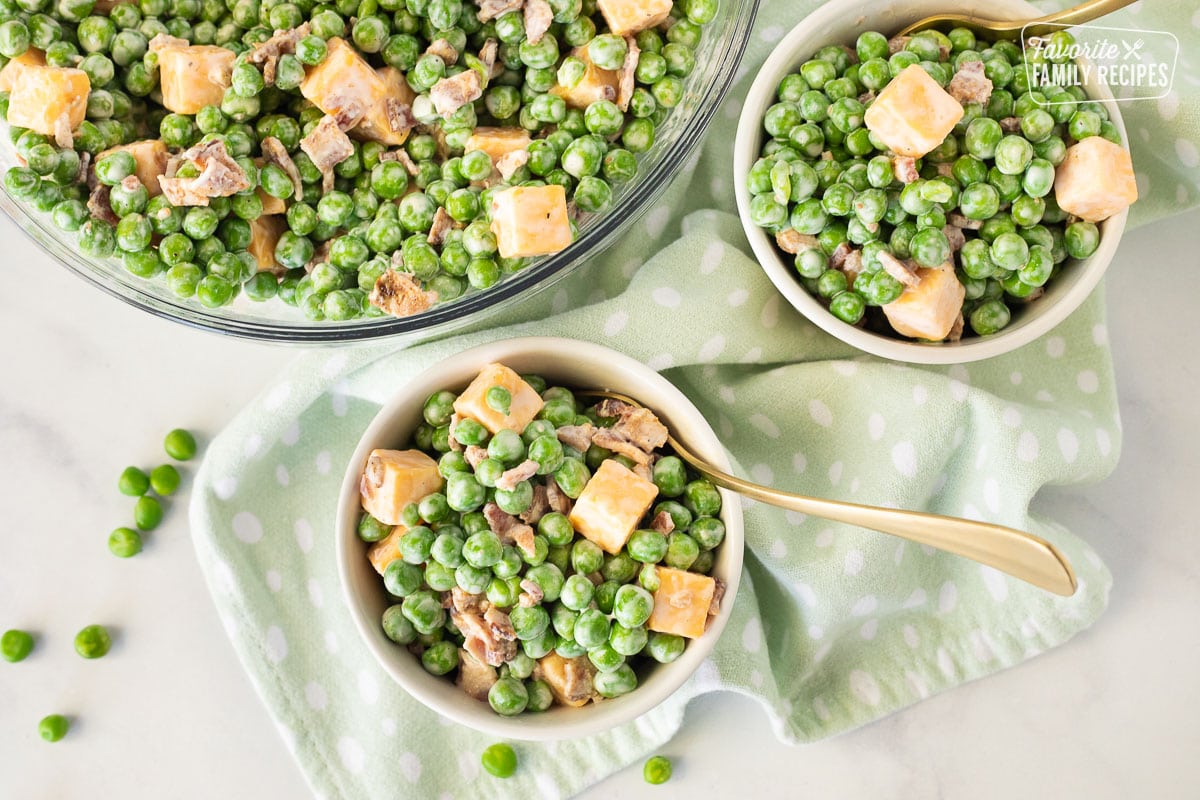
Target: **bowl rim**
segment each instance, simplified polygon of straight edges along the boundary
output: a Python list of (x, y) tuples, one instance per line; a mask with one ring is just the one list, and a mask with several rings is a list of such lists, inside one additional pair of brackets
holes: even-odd
[[(953, 343), (922, 343), (870, 332), (837, 319), (797, 281), (769, 235), (750, 220), (750, 195), (745, 179), (761, 145), (763, 112), (770, 103), (779, 79), (814, 47), (812, 43), (829, 26), (845, 18), (847, 7), (862, 8), (863, 0), (830, 0), (799, 21), (776, 45), (756, 75), (744, 103), (737, 128), (734, 149), (735, 198), (742, 227), (759, 264), (782, 295), (799, 312), (825, 332), (865, 353), (900, 362), (935, 365), (967, 363), (1003, 355), (1036, 340), (1064, 321), (1091, 295), (1114, 257), (1125, 229), (1129, 212), (1128, 208), (1102, 222), (1101, 244), (1095, 253), (1075, 264), (1080, 274), (1037, 315), (989, 337), (969, 337)], [(1128, 143), (1128, 134), (1119, 108), (1108, 85), (1092, 83), (1086, 87), (1090, 98), (1104, 104), (1123, 141)], [(1014, 19), (1042, 13), (1024, 0), (1001, 0), (987, 3), (989, 13)], [(912, 6), (895, 3), (889, 6), (898, 26), (935, 12), (909, 10)], [(871, 29), (867, 16), (857, 21), (864, 30)]]
[(490, 289), (477, 292), (411, 317), (380, 317), (348, 324), (274, 321), (213, 313), (194, 302), (178, 300), (151, 292), (119, 272), (119, 265), (103, 267), (68, 244), (49, 218), (11, 197), (0, 181), (0, 207), (22, 233), (34, 241), (42, 251), (77, 276), (117, 299), (164, 319), (209, 332), (258, 341), (305, 345), (351, 343), (387, 337), (427, 338), (469, 325), (487, 312), (498, 310), (514, 299), (527, 299), (547, 288), (616, 242), (620, 234), (646, 214), (687, 164), (738, 75), (738, 68), (751, 36), (761, 0), (723, 4), (734, 18), (729, 24), (734, 35), (718, 55), (718, 62), (710, 79), (702, 85), (692, 81), (689, 88), (697, 94), (694, 116), (680, 126), (678, 137), (622, 197), (622, 204), (633, 211), (625, 213), (614, 207), (605, 212), (566, 249), (541, 259)]
[[(691, 640), (680, 658), (668, 664), (654, 665), (653, 672), (663, 676), (643, 684), (630, 694), (579, 709), (556, 709), (536, 715), (498, 716), (485, 704), (471, 699), (441, 677), (428, 675), (413, 656), (381, 635), (377, 620), (368, 613), (355, 574), (364, 564), (363, 544), (355, 529), (361, 509), (358, 486), (363, 464), (373, 448), (395, 443), (396, 437), (385, 435), (403, 413), (418, 415), (425, 396), (448, 385), (466, 384), (484, 364), (506, 359), (569, 352), (577, 364), (604, 364), (630, 376), (630, 382), (637, 382), (649, 404), (670, 403), (670, 410), (654, 409), (664, 420), (686, 420), (690, 445), (713, 464), (728, 471), (731, 463), (720, 439), (697, 408), (675, 385), (637, 360), (602, 345), (560, 337), (523, 337), (493, 342), (470, 348), (428, 367), (392, 394), (364, 431), (345, 469), (334, 523), (336, 567), (342, 596), (359, 637), (380, 666), (403, 690), (437, 714), (481, 732), (519, 740), (540, 741), (581, 737), (603, 732), (642, 716), (674, 694), (698, 669), (711, 652), (729, 620), (740, 580), (744, 553), (744, 520), (739, 496), (720, 488), (726, 533), (714, 570), (727, 585), (720, 609), (701, 638)], [(448, 700), (447, 687), (469, 703)]]

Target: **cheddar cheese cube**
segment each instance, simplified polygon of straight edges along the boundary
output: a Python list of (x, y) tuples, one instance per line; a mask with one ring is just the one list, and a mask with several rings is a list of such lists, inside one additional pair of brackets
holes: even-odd
[(953, 262), (949, 261), (935, 268), (917, 268), (916, 274), (919, 281), (916, 285), (907, 287), (896, 301), (881, 306), (892, 327), (899, 335), (935, 341), (944, 340), (949, 334), (962, 308), (965, 292), (955, 273)]
[(965, 113), (963, 107), (948, 93), (919, 65), (913, 64), (902, 71), (881, 92), (865, 112), (864, 121), (868, 129), (896, 154), (916, 158), (921, 157), (938, 147)]
[(220, 106), (226, 89), (230, 87), (233, 64), (236, 56), (233, 52), (222, 47), (210, 45), (189, 45), (169, 44), (158, 50), (160, 87), (164, 107), (173, 112), (183, 114), (195, 114), (206, 106)]
[(388, 565), (402, 557), (399, 548), (399, 542), (407, 529), (401, 525), (397, 525), (388, 536), (372, 544), (368, 551), (368, 560), (379, 574), (383, 575)]
[(492, 218), (491, 229), (496, 237), (499, 254), (506, 259), (549, 254), (560, 251), (570, 245), (573, 237), (567, 209), (565, 189), (560, 185), (552, 184), (538, 187), (517, 186), (493, 194), (491, 209)]
[(1130, 154), (1125, 148), (1099, 136), (1090, 136), (1068, 148), (1063, 161), (1056, 169), (1054, 192), (1059, 206), (1068, 213), (1090, 222), (1102, 221), (1127, 208), (1139, 197)]
[(10, 92), (14, 86), (17, 76), (30, 67), (45, 67), (44, 53), (34, 48), (29, 48), (24, 53), (11, 59), (0, 71), (0, 92)]
[(376, 449), (369, 456), (360, 484), (362, 507), (375, 518), (388, 525), (399, 525), (404, 507), (442, 488), (442, 480), (435, 461), (427, 455), (417, 450), (400, 451)]
[(299, 86), (302, 95), (327, 114), (336, 117), (341, 112), (352, 112), (363, 115), (352, 131), (360, 136), (392, 146), (402, 144), (407, 138), (409, 130), (393, 131), (388, 120), (386, 102), (389, 97), (409, 105), (414, 96), (397, 70), (376, 72), (351, 45), (343, 39), (334, 36), (327, 41), (327, 55), (321, 63), (307, 69), (306, 76)]
[(262, 204), (262, 212), (263, 216), (280, 215), (285, 214), (287, 209), (285, 201), (267, 193), (261, 187), (257, 187), (256, 193)]
[(636, 474), (612, 458), (603, 462), (587, 483), (568, 517), (576, 530), (610, 554), (618, 554), (657, 495), (659, 490), (654, 483)]
[(603, 15), (611, 31), (619, 36), (632, 35), (663, 22), (669, 17), (672, 6), (672, 0), (597, 0), (596, 5)]
[(487, 153), (494, 163), (508, 153), (526, 149), (531, 142), (531, 138), (528, 132), (522, 128), (477, 127), (465, 143), (464, 152), (479, 150)]
[(549, 90), (551, 94), (561, 97), (570, 107), (584, 110), (592, 103), (598, 100), (616, 101), (620, 81), (617, 71), (600, 69), (589, 58), (587, 46), (572, 49), (571, 54), (584, 62), (587, 68), (582, 78), (576, 85), (569, 87), (557, 83)]
[(553, 651), (537, 661), (535, 673), (538, 678), (546, 682), (554, 698), (559, 704), (571, 707), (581, 707), (590, 700), (598, 696), (594, 689), (594, 677), (596, 670), (586, 655), (568, 659)]
[[(279, 239), (287, 227), (286, 220), (275, 211), (273, 216), (267, 214), (264, 207), (264, 214), (249, 222), (251, 234), (248, 250), (255, 260), (259, 271), (269, 271), (281, 276), (286, 270), (276, 262), (275, 251)], [(268, 195), (270, 199), (283, 204), (279, 200)]]
[(165, 174), (168, 157), (167, 147), (161, 140), (148, 139), (114, 147), (97, 154), (97, 160), (116, 152), (126, 152), (133, 156), (136, 165), (135, 170), (136, 176), (152, 197), (161, 194), (158, 178)]
[[(472, 419), (482, 425), (493, 434), (503, 429), (510, 429), (520, 434), (541, 410), (544, 404), (538, 393), (513, 370), (498, 362), (487, 365), (456, 400), (453, 405), (455, 411), (460, 417)], [(489, 406), (486, 401), (486, 394), (493, 386), (499, 386), (510, 392), (511, 400), (508, 414), (502, 414)]]
[(85, 118), (90, 83), (86, 73), (79, 69), (43, 66), (29, 63), (19, 69), (15, 76), (10, 94), (7, 120), (10, 125), (27, 128), (48, 136), (54, 136), (65, 128), (67, 133), (74, 130)]
[(654, 593), (654, 606), (647, 624), (648, 630), (696, 639), (704, 633), (716, 585), (713, 577), (681, 570), (659, 566), (656, 571), (660, 581), (659, 587)]

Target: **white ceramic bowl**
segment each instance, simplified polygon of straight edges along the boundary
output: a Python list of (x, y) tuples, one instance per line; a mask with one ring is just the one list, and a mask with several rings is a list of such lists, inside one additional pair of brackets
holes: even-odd
[(522, 373), (537, 373), (552, 383), (572, 387), (604, 388), (629, 394), (653, 409), (667, 426), (700, 455), (726, 471), (730, 467), (723, 446), (702, 415), (680, 391), (648, 367), (608, 348), (569, 339), (536, 337), (500, 341), (472, 349), (445, 360), (401, 386), (368, 427), (348, 465), (341, 490), (336, 527), (337, 565), (345, 599), (360, 635), (382, 667), (407, 692), (433, 710), (461, 724), (500, 737), (529, 740), (552, 740), (595, 734), (625, 723), (657, 706), (684, 683), (708, 655), (729, 618), (741, 571), (744, 539), (742, 512), (737, 496), (721, 489), (726, 537), (719, 549), (711, 574), (725, 582), (727, 590), (720, 612), (701, 638), (690, 641), (682, 656), (670, 664), (654, 666), (639, 678), (639, 687), (630, 694), (577, 709), (556, 706), (545, 712), (508, 718), (496, 715), (486, 703), (472, 699), (446, 678), (427, 674), (417, 657), (385, 637), (379, 620), (390, 602), (380, 578), (366, 558), (367, 547), (356, 534), (360, 514), (359, 477), (372, 449), (405, 447), (421, 419), (424, 400), (433, 392), (446, 388), (460, 392), (486, 363), (499, 361)]
[[(736, 200), (745, 232), (761, 266), (790, 304), (828, 333), (865, 352), (885, 358), (913, 363), (944, 364), (969, 362), (1004, 354), (1031, 342), (1053, 328), (1080, 306), (1099, 282), (1117, 250), (1127, 220), (1127, 210), (1100, 223), (1101, 239), (1098, 250), (1086, 260), (1075, 262), (1047, 284), (1045, 294), (1035, 302), (1014, 309), (1011, 323), (1000, 332), (986, 337), (967, 337), (956, 343), (920, 343), (864, 330), (837, 319), (799, 283), (792, 265), (783, 256), (768, 233), (751, 222), (746, 178), (760, 151), (766, 134), (761, 123), (766, 111), (773, 103), (778, 82), (827, 44), (853, 44), (861, 32), (874, 29), (889, 35), (917, 20), (940, 12), (976, 13), (980, 16), (1003, 19), (1029, 19), (1044, 13), (1023, 0), (965, 0), (955, 3), (937, 0), (832, 0), (806, 17), (780, 41), (759, 72), (745, 100), (736, 136), (734, 168)], [(1090, 97), (1103, 103), (1125, 142), (1129, 142), (1121, 115), (1108, 87), (1095, 81), (1094, 77), (1085, 87)]]

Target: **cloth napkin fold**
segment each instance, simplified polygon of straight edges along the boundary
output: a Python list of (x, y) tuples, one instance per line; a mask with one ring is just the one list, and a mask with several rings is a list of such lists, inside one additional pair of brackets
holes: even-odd
[[(1100, 291), (1055, 331), (1021, 350), (986, 362), (946, 368), (905, 366), (866, 357), (821, 332), (785, 304), (750, 255), (733, 208), (730, 144), (741, 97), (771, 45), (815, 3), (764, 2), (741, 77), (702, 148), (661, 199), (616, 247), (502, 317), (475, 324), (471, 332), (397, 351), (392, 343), (303, 353), (210, 444), (189, 509), (197, 554), (232, 643), (316, 794), (324, 798), (560, 797), (574, 793), (643, 756), (673, 735), (692, 696), (714, 690), (738, 691), (761, 701), (781, 739), (808, 742), (864, 724), (945, 689), (1005, 668), (1063, 642), (1095, 620), (1106, 604), (1112, 576), (1084, 540), (1049, 520), (1030, 516), (1027, 504), (1040, 487), (1099, 480), (1115, 466), (1121, 434)], [(578, 741), (520, 745), (521, 768), (512, 780), (479, 779), (479, 754), (493, 739), (445, 722), (394, 686), (358, 640), (341, 598), (333, 557), (333, 519), (343, 468), (377, 408), (409, 378), (448, 355), (486, 341), (531, 334), (567, 336), (606, 343), (660, 370), (690, 397), (722, 436), (741, 475), (800, 492), (992, 520), (1035, 532), (1058, 545), (1076, 568), (1081, 586), (1073, 598), (1054, 597), (979, 565), (885, 536), (747, 502), (745, 571), (730, 623), (702, 670), (662, 706), (617, 730)], [(1125, 107), (1143, 194), (1133, 218), (1143, 220), (1194, 204), (1199, 196), (1195, 147), (1197, 98), (1184, 41), (1176, 101), (1132, 103)], [(1192, 23), (1179, 3), (1160, 4), (1113, 24), (1177, 30)], [(1113, 269), (1133, 267), (1132, 256), (1117, 256)]]

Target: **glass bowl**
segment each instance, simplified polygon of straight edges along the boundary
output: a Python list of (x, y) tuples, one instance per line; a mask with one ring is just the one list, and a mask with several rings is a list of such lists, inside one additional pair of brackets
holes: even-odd
[[(60, 231), (47, 215), (13, 199), (0, 183), (0, 207), (25, 233), (61, 264), (102, 290), (152, 314), (196, 328), (247, 339), (304, 344), (350, 342), (393, 336), (416, 338), (446, 332), (518, 303), (522, 297), (548, 286), (610, 245), (659, 198), (699, 141), (732, 82), (750, 35), (760, 0), (723, 0), (716, 18), (705, 26), (700, 52), (712, 57), (697, 58), (695, 71), (686, 79), (684, 98), (656, 132), (655, 145), (639, 158), (638, 178), (615, 191), (609, 210), (581, 218), (579, 238), (567, 249), (537, 261), (486, 290), (471, 292), (456, 300), (406, 318), (382, 317), (339, 322), (307, 320), (298, 309), (276, 300), (256, 304), (242, 295), (229, 306), (209, 310), (194, 300), (177, 299), (160, 279), (145, 280), (128, 273), (116, 259), (92, 259), (78, 251), (74, 234)], [(5, 125), (0, 122), (0, 168), (4, 171), (18, 163)]]

